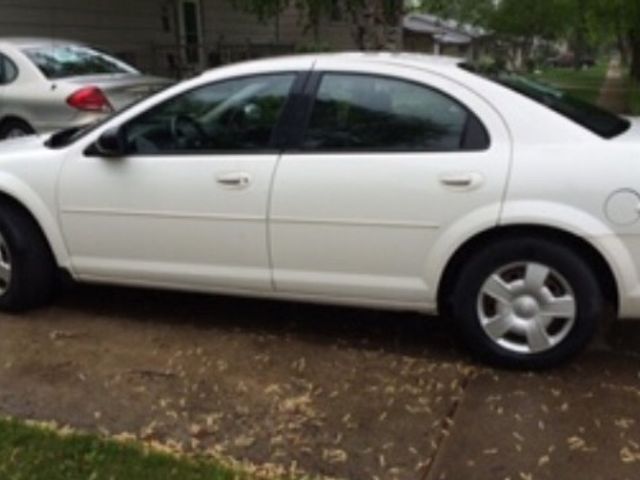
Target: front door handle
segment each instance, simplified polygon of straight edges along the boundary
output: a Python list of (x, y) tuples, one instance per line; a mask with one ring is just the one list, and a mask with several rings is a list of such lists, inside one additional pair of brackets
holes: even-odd
[(484, 177), (478, 173), (450, 173), (441, 175), (440, 180), (441, 184), (454, 189), (467, 190), (472, 190), (479, 187), (484, 181)]
[(235, 172), (231, 173), (221, 174), (216, 177), (217, 183), (228, 188), (247, 188), (251, 183), (251, 178), (249, 174), (242, 172)]

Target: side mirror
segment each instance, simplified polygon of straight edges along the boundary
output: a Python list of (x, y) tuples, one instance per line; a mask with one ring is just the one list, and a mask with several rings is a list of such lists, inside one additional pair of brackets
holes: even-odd
[(121, 128), (114, 128), (106, 131), (100, 136), (90, 149), (92, 154), (106, 158), (118, 158), (123, 157), (126, 153), (125, 143)]

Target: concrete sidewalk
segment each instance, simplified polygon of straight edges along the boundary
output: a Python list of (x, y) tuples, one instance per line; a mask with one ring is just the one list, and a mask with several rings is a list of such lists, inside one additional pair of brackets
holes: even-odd
[(630, 323), (617, 326), (617, 336), (624, 332), (625, 340), (618, 336), (613, 351), (591, 351), (567, 368), (545, 374), (533, 374), (491, 371), (480, 374), (467, 385), (463, 399), (454, 417), (451, 431), (440, 448), (434, 464), (426, 478), (430, 480), (570, 480), (574, 479), (597, 480), (637, 480), (640, 476), (640, 360), (637, 351), (640, 340), (640, 328)]

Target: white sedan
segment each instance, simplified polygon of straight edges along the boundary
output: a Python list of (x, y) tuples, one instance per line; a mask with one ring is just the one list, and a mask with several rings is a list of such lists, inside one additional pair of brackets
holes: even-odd
[(80, 281), (222, 293), (439, 313), (454, 322), (471, 351), (496, 364), (532, 368), (554, 365), (577, 353), (612, 312), (621, 317), (640, 316), (640, 128), (633, 122), (579, 102), (553, 90), (508, 73), (483, 74), (458, 60), (405, 54), (336, 54), (281, 58), (216, 69), (151, 97), (89, 128), (64, 131), (52, 136), (12, 140), (0, 145), (0, 308), (16, 312), (48, 302), (58, 270)]

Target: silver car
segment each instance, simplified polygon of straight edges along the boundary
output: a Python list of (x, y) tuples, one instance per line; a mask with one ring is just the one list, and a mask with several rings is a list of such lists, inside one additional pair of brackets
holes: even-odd
[(35, 133), (44, 133), (91, 123), (169, 85), (170, 80), (144, 75), (134, 68), (115, 58), (82, 44), (59, 40), (18, 38), (14, 39), (0, 38), (0, 140)]

